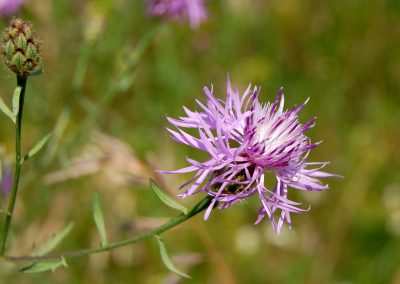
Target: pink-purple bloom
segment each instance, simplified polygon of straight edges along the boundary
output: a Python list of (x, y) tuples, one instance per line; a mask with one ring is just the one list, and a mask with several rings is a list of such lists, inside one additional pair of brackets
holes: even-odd
[(13, 15), (20, 7), (24, 2), (26, 0), (0, 0), (0, 15), (7, 16)]
[[(195, 176), (179, 188), (186, 187), (186, 191), (180, 196), (184, 198), (203, 191), (214, 198), (203, 216), (206, 220), (217, 203), (219, 209), (227, 208), (253, 195), (257, 195), (261, 202), (257, 224), (265, 217), (269, 218), (275, 231), (279, 233), (285, 221), (291, 226), (290, 213), (301, 213), (309, 210), (299, 208), (300, 203), (290, 200), (288, 194), (289, 187), (301, 190), (312, 191), (319, 191), (328, 189), (328, 185), (322, 184), (319, 178), (331, 177), (335, 175), (320, 170), (329, 163), (325, 162), (305, 162), (311, 149), (317, 146), (321, 142), (313, 143), (304, 133), (314, 126), (315, 117), (304, 124), (299, 123), (298, 114), (304, 107), (308, 100), (298, 107), (295, 106), (288, 110), (284, 110), (284, 98), (281, 87), (273, 103), (262, 104), (258, 101), (259, 89), (250, 85), (241, 96), (238, 89), (233, 90), (228, 75), (227, 88), (227, 98), (224, 100), (216, 98), (213, 93), (213, 88), (203, 88), (208, 101), (204, 104), (196, 100), (201, 109), (200, 111), (192, 111), (184, 107), (186, 115), (178, 119), (168, 118), (169, 121), (177, 130), (168, 129), (175, 141), (209, 153), (209, 159), (203, 162), (187, 158), (191, 166), (175, 171), (161, 171), (167, 174), (181, 174), (195, 171)], [(272, 172), (277, 179), (273, 189), (266, 188), (264, 182), (267, 172)], [(187, 128), (199, 133), (195, 136), (183, 130)]]
[(204, 0), (147, 0), (148, 8), (148, 13), (153, 16), (160, 16), (164, 17), (168, 19), (178, 19), (180, 20), (186, 18), (188, 19), (190, 23), (192, 28), (197, 28), (207, 17), (207, 13), (204, 4)]

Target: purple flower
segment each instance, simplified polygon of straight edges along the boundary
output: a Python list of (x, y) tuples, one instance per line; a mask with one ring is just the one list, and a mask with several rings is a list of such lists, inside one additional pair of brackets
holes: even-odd
[(147, 0), (148, 8), (148, 13), (153, 16), (162, 16), (168, 19), (179, 19), (188, 18), (190, 22), (192, 28), (196, 28), (207, 18), (207, 14), (206, 10), (204, 6), (203, 0)]
[(26, 0), (0, 0), (0, 15), (7, 16), (9, 16), (15, 13), (20, 7), (24, 2)]
[[(261, 202), (257, 223), (267, 216), (276, 232), (280, 233), (284, 221), (291, 225), (290, 213), (301, 213), (309, 210), (299, 208), (300, 203), (292, 201), (288, 198), (288, 187), (309, 191), (319, 191), (328, 189), (328, 185), (321, 184), (319, 178), (331, 177), (336, 175), (320, 171), (328, 162), (306, 162), (309, 151), (321, 142), (313, 143), (304, 133), (314, 126), (315, 117), (304, 124), (299, 123), (298, 114), (304, 107), (308, 100), (298, 107), (294, 106), (289, 110), (284, 110), (284, 98), (281, 87), (273, 103), (262, 104), (258, 100), (259, 91), (257, 87), (251, 88), (251, 84), (241, 96), (238, 90), (233, 91), (228, 76), (226, 100), (217, 99), (213, 94), (213, 89), (204, 88), (204, 92), (207, 97), (206, 105), (196, 100), (202, 111), (192, 111), (184, 107), (187, 116), (176, 119), (168, 118), (169, 122), (178, 130), (168, 129), (175, 141), (209, 153), (210, 157), (204, 163), (188, 158), (187, 159), (191, 166), (175, 171), (161, 171), (166, 174), (179, 174), (191, 172), (196, 172), (193, 178), (179, 188), (187, 187), (185, 193), (179, 196), (184, 198), (203, 191), (214, 198), (203, 218), (207, 219), (217, 202), (219, 209), (227, 208), (253, 195), (257, 195)], [(276, 183), (273, 189), (265, 188), (264, 181), (266, 172), (274, 173), (276, 179)], [(182, 129), (188, 128), (198, 132), (198, 136), (194, 136)]]

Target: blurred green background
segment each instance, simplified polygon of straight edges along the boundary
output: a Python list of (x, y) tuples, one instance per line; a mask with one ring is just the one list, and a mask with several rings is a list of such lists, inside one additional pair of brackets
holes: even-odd
[[(99, 239), (91, 214), (94, 191), (99, 192), (105, 215), (109, 239), (116, 240), (157, 226), (177, 213), (162, 204), (147, 186), (149, 176), (154, 178), (172, 194), (189, 176), (156, 176), (153, 169), (174, 169), (185, 166), (185, 156), (204, 159), (208, 156), (171, 141), (166, 130), (166, 115), (176, 117), (183, 114), (182, 105), (196, 109), (194, 98), (204, 101), (202, 86), (213, 84), (217, 95), (224, 98), (227, 71), (236, 87), (243, 91), (250, 82), (261, 86), (261, 100), (272, 100), (282, 85), (288, 107), (312, 98), (300, 115), (303, 122), (317, 115), (317, 126), (307, 133), (315, 141), (325, 141), (309, 155), (312, 161), (331, 161), (327, 171), (344, 175), (344, 179), (327, 179), (332, 189), (321, 193), (290, 192), (290, 197), (312, 207), (308, 213), (293, 216), (293, 229), (284, 229), (279, 237), (275, 235), (268, 220), (254, 227), (259, 205), (257, 197), (224, 211), (215, 211), (206, 223), (200, 215), (163, 235), (170, 255), (177, 266), (191, 275), (192, 280), (183, 280), (171, 275), (161, 262), (155, 239), (101, 254), (69, 260), (69, 269), (61, 268), (52, 273), (28, 275), (17, 272), (18, 266), (1, 262), (0, 283), (400, 283), (400, 111), (400, 2), (396, 0), (335, 1), (257, 0), (205, 1), (210, 17), (198, 30), (192, 30), (186, 22), (158, 22), (147, 17), (143, 1), (131, 0), (105, 1), (72, 1), (28, 0), (17, 15), (32, 22), (43, 41), (45, 74), (29, 79), (23, 125), (23, 148), (27, 150), (46, 133), (53, 132), (53, 140), (39, 156), (25, 165), (16, 208), (9, 254), (29, 254), (34, 244), (40, 245), (72, 221), (76, 227), (56, 251), (99, 245)], [(4, 115), (1, 120), (0, 147), (2, 166), (12, 165), (14, 149), (14, 129)], [(14, 74), (2, 67), (0, 73), (0, 96), (9, 103), (15, 84)], [(199, 201), (199, 196), (181, 201), (189, 207)], [(1, 26), (6, 27), (8, 19), (1, 19)]]

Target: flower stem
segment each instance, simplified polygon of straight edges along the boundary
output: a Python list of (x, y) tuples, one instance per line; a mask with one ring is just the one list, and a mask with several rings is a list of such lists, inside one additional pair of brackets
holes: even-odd
[(31, 261), (50, 260), (54, 260), (62, 258), (69, 258), (82, 256), (108, 251), (120, 247), (139, 242), (152, 237), (160, 234), (174, 227), (196, 215), (208, 207), (211, 203), (213, 197), (207, 196), (198, 203), (186, 214), (182, 214), (176, 217), (171, 219), (167, 222), (160, 226), (151, 230), (127, 239), (122, 240), (112, 243), (108, 244), (107, 246), (90, 248), (74, 251), (69, 251), (57, 254), (50, 255), (36, 256), (5, 256), (5, 259), (9, 261)]
[(13, 185), (11, 195), (9, 200), (7, 213), (3, 230), (3, 237), (0, 252), (0, 256), (3, 256), (5, 252), (8, 234), (13, 214), (17, 193), (19, 181), (20, 173), (22, 165), (21, 146), (21, 126), (23, 111), (24, 99), (27, 81), (27, 77), (23, 76), (17, 75), (17, 86), (21, 87), (21, 91), (19, 99), (19, 110), (17, 116), (16, 115), (15, 130), (16, 137), (15, 144), (15, 150), (16, 154), (15, 159), (15, 172), (13, 181)]

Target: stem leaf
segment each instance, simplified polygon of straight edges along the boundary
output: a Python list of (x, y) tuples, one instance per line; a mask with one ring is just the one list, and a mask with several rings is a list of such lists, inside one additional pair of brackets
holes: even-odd
[(152, 189), (156, 194), (161, 201), (166, 205), (172, 208), (180, 211), (187, 215), (188, 211), (186, 207), (179, 203), (171, 197), (164, 192), (151, 178), (150, 180), (150, 186)]
[(0, 98), (0, 110), (15, 123), (16, 121), (16, 119), (12, 112), (9, 108), (5, 103), (1, 97)]
[(22, 268), (20, 271), (24, 273), (36, 273), (45, 272), (50, 270), (54, 272), (57, 268), (62, 266), (67, 267), (68, 267), (67, 263), (64, 257), (60, 257), (62, 258), (58, 260), (48, 261), (37, 262), (30, 265)]
[(96, 192), (93, 201), (93, 217), (100, 236), (101, 244), (102, 247), (107, 246), (107, 237), (105, 228), (105, 224), (103, 214), (100, 203), (100, 200), (98, 192)]
[(50, 138), (52, 134), (50, 133), (43, 137), (31, 150), (26, 154), (21, 162), (22, 163), (29, 159), (38, 153), (43, 147), (47, 142), (49, 138)]
[(158, 243), (160, 251), (161, 258), (165, 266), (172, 272), (182, 277), (191, 279), (192, 278), (188, 275), (178, 270), (174, 264), (171, 261), (168, 255), (162, 238), (158, 235), (154, 235)]
[(20, 96), (22, 91), (22, 87), (21, 86), (17, 86), (14, 91), (13, 97), (12, 100), (12, 106), (13, 110), (12, 112), (14, 117), (16, 117), (18, 115), (20, 106)]
[(63, 239), (71, 232), (75, 225), (73, 222), (71, 222), (61, 231), (57, 234), (53, 236), (50, 240), (41, 246), (39, 250), (35, 253), (33, 254), (40, 256), (44, 255), (48, 253), (54, 249), (58, 244), (60, 244)]

